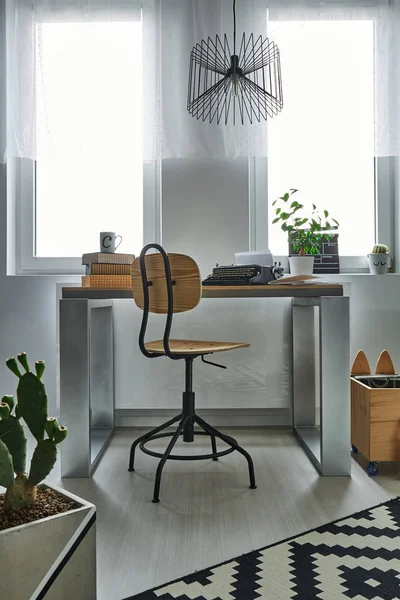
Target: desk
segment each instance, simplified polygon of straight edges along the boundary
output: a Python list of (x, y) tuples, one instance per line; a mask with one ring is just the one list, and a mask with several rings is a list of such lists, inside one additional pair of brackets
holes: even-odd
[[(343, 288), (340, 284), (313, 285), (277, 285), (260, 286), (215, 286), (203, 288), (202, 298), (292, 298), (293, 398), (293, 431), (316, 468), (323, 476), (349, 476), (351, 466), (350, 443), (350, 401), (349, 298), (343, 295)], [(131, 289), (63, 288), (60, 303), (60, 400), (61, 422), (71, 430), (61, 447), (61, 477), (89, 477), (93, 471), (113, 433), (114, 419), (112, 308), (113, 299), (132, 298)], [(321, 407), (316, 409), (316, 397)]]

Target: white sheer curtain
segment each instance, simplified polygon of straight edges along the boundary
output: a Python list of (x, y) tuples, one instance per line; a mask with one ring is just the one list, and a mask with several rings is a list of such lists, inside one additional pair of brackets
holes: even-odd
[[(115, 1), (103, 0), (90, 1), (76, 0), (7, 0), (7, 139), (6, 150), (1, 152), (0, 162), (13, 156), (36, 159), (36, 125), (35, 86), (37, 63), (35, 52), (36, 24), (44, 20), (68, 21), (73, 20), (124, 20), (142, 11), (143, 35), (143, 82), (144, 98), (143, 133), (145, 159), (203, 157), (225, 158), (241, 156), (267, 156), (267, 123), (248, 125), (228, 125), (203, 122), (192, 117), (186, 109), (190, 50), (196, 44), (209, 37), (226, 33), (231, 40), (233, 35), (232, 0), (145, 0), (140, 4), (134, 0)], [(237, 0), (237, 35), (239, 40), (243, 32), (266, 36), (268, 32), (268, 13), (275, 18), (305, 20), (374, 18), (376, 25), (376, 56), (375, 127), (377, 156), (398, 156), (399, 142), (399, 129), (398, 124), (400, 89), (399, 61), (400, 17), (400, 0), (340, 0), (322, 3), (312, 0)], [(285, 103), (285, 65), (282, 59), (283, 97)], [(107, 148), (107, 152), (118, 152), (118, 148)], [(44, 97), (44, 117), (46, 109)]]
[[(268, 156), (267, 123), (248, 125), (228, 125), (202, 122), (190, 116), (186, 109), (189, 54), (193, 45), (208, 37), (214, 38), (225, 33), (232, 39), (232, 0), (172, 0), (162, 3), (160, 14), (161, 30), (161, 47), (160, 60), (162, 123), (161, 134), (161, 157), (207, 157), (224, 158), (242, 156)], [(375, 20), (376, 45), (375, 68), (375, 114), (376, 156), (392, 156), (398, 154), (398, 99), (400, 95), (399, 56), (400, 22), (400, 0), (343, 0), (324, 2), (309, 0), (238, 0), (237, 5), (238, 40), (243, 32), (266, 36), (268, 31), (268, 19), (294, 20), (298, 21), (368, 19)], [(283, 96), (285, 105), (285, 63), (281, 55), (283, 86)], [(307, 69), (307, 56), (303, 66)], [(273, 118), (279, 120), (279, 115)]]
[[(190, 53), (194, 45), (209, 37), (215, 41), (215, 36), (227, 34), (231, 47), (233, 38), (232, 0), (171, 0), (161, 3), (161, 57), (163, 122), (162, 135), (162, 155), (166, 157), (207, 157), (226, 158), (251, 155), (267, 155), (266, 123), (228, 125), (204, 122), (193, 117), (187, 111), (187, 96)], [(236, 2), (237, 24), (237, 39), (239, 44), (243, 33), (266, 37), (267, 27), (267, 3), (263, 0), (240, 1)]]
[[(37, 94), (36, 85), (42, 86), (46, 66), (41, 53), (42, 35), (41, 25), (45, 23), (72, 23), (137, 21), (141, 19), (141, 2), (137, 0), (116, 0), (112, 2), (105, 0), (6, 0), (6, 53), (7, 75), (6, 83), (7, 125), (7, 137), (5, 150), (0, 154), (0, 163), (14, 157), (35, 160), (37, 156), (37, 127), (39, 118), (45, 123), (45, 127), (41, 127), (42, 131), (48, 129), (48, 143), (51, 144), (52, 135), (51, 122), (46, 111), (46, 88), (42, 87), (41, 94)], [(107, 151), (119, 150), (108, 148)]]

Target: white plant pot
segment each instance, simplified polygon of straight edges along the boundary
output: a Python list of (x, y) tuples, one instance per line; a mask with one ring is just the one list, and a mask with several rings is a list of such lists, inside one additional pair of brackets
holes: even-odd
[(96, 531), (95, 527), (96, 507), (92, 504), (59, 488), (42, 484), (40, 487), (50, 487), (61, 495), (76, 502), (79, 508), (70, 511), (4, 530), (0, 532), (0, 597), (9, 600), (26, 600), (34, 598), (46, 598), (46, 600), (70, 600), (74, 598), (81, 600), (94, 600), (96, 596)]
[(370, 272), (372, 274), (386, 274), (389, 260), (389, 253), (372, 253), (367, 255)]
[(294, 257), (289, 257), (290, 275), (313, 275), (314, 257), (312, 256), (296, 256)]

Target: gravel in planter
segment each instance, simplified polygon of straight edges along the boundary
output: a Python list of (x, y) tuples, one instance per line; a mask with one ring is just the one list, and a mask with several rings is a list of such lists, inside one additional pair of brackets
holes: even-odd
[(0, 494), (0, 531), (17, 526), (20, 526), (30, 522), (78, 508), (76, 503), (61, 496), (53, 490), (48, 488), (44, 489), (37, 489), (37, 498), (35, 502), (31, 507), (8, 513), (4, 513), (3, 509), (4, 499), (4, 494)]

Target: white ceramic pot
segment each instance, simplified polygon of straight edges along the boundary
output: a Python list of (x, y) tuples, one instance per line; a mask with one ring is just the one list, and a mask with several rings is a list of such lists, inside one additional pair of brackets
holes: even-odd
[(389, 261), (389, 253), (372, 253), (367, 255), (370, 272), (372, 274), (386, 274)]
[(50, 487), (63, 496), (76, 502), (79, 508), (5, 530), (0, 531), (0, 598), (15, 600), (44, 597), (48, 600), (70, 600), (74, 598), (81, 600), (94, 600), (96, 596), (96, 531), (95, 527), (96, 507), (92, 504), (57, 487), (44, 485), (39, 487)]
[(293, 257), (289, 257), (290, 275), (313, 275), (314, 257), (312, 256), (295, 256)]

